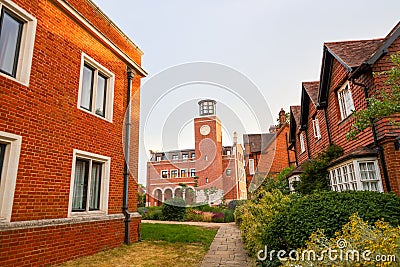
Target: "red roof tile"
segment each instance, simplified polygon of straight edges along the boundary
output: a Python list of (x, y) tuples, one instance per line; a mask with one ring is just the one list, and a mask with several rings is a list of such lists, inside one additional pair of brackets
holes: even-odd
[(362, 146), (353, 149), (342, 156), (336, 159), (335, 159), (329, 163), (329, 166), (333, 166), (340, 163), (350, 159), (357, 158), (359, 158), (371, 156), (377, 156), (377, 151), (374, 149), (369, 148)]
[(315, 106), (317, 105), (318, 101), (318, 95), (320, 82), (318, 81), (315, 81), (311, 82), (303, 82), (302, 84), (310, 98)]
[(328, 42), (324, 44), (329, 50), (332, 53), (340, 59), (347, 67), (354, 68), (360, 66), (364, 61), (368, 60), (383, 42), (385, 40), (382, 38), (378, 39), (349, 41), (335, 42)]
[(300, 105), (299, 105), (297, 106), (290, 106), (290, 112), (292, 113), (295, 120), (297, 126), (298, 125), (299, 127), (300, 123), (301, 107)]

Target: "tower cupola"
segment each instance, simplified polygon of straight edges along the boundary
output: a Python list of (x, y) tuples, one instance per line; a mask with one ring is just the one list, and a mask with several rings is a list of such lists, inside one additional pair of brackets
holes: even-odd
[(198, 102), (199, 106), (199, 115), (202, 116), (211, 116), (216, 115), (216, 102), (215, 100), (207, 99), (206, 100), (202, 100)]

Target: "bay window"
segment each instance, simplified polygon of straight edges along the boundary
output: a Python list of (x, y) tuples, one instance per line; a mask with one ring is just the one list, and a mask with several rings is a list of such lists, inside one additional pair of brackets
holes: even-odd
[(366, 158), (364, 159), (356, 159), (348, 161), (339, 165), (328, 170), (329, 174), (331, 189), (335, 191), (360, 190), (370, 191), (383, 192), (383, 188), (380, 175), (378, 163), (375, 158)]

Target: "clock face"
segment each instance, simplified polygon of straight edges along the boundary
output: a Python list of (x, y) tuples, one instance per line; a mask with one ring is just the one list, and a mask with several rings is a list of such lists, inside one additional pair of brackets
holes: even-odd
[(210, 127), (207, 125), (203, 125), (202, 127), (201, 125), (200, 132), (202, 135), (208, 135), (210, 132)]

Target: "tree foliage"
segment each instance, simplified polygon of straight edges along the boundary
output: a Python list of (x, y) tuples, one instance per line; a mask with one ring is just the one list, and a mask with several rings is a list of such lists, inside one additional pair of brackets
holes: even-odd
[(385, 83), (387, 87), (380, 90), (377, 95), (367, 98), (368, 107), (362, 110), (354, 111), (352, 115), (356, 119), (347, 135), (347, 139), (355, 139), (358, 134), (370, 127), (376, 122), (383, 118), (392, 116), (392, 115), (400, 113), (400, 51), (399, 53), (391, 55), (390, 58), (394, 66), (390, 70), (377, 73), (375, 75), (388, 77)]
[(327, 166), (330, 161), (343, 155), (343, 150), (340, 146), (334, 145), (330, 145), (327, 150), (323, 152), (314, 159), (308, 162), (303, 165), (303, 172), (300, 176), (300, 181), (294, 183), (294, 187), (295, 191), (301, 194), (310, 194), (315, 192), (329, 190), (329, 184)]

